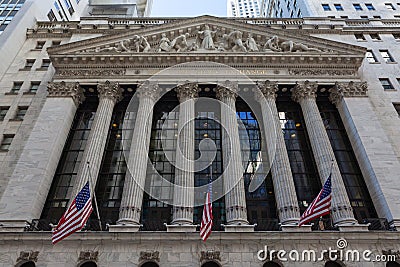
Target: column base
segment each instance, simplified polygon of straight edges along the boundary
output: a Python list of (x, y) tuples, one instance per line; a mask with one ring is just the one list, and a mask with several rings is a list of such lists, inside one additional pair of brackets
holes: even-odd
[(166, 225), (167, 229), (167, 232), (187, 232), (189, 233), (196, 232), (196, 225), (182, 225), (176, 224), (178, 225)]
[(283, 233), (284, 232), (310, 232), (312, 231), (311, 226), (312, 228), (312, 224), (308, 225), (303, 225), (299, 227), (298, 225), (289, 224), (287, 225), (281, 225), (280, 227)]
[(254, 229), (256, 225), (223, 225), (225, 233), (226, 232), (254, 232)]
[(1, 220), (0, 223), (0, 232), (24, 232), (25, 228), (29, 225), (27, 221), (25, 220)]
[(371, 224), (360, 224), (357, 223), (353, 224), (346, 224), (338, 225), (339, 231), (344, 232), (367, 232), (369, 231), (368, 226)]
[(124, 232), (138, 232), (141, 226), (142, 225), (110, 225), (109, 228), (109, 232), (113, 233)]

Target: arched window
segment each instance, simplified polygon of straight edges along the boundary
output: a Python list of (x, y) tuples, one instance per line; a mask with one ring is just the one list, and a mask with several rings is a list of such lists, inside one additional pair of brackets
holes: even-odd
[(332, 261), (329, 261), (325, 263), (325, 267), (342, 267), (342, 265), (336, 262)]
[(141, 267), (159, 267), (159, 265), (157, 263), (153, 262), (147, 262), (143, 264), (142, 263)]
[(386, 263), (386, 267), (400, 267), (400, 264), (396, 262), (391, 261)]
[(210, 261), (205, 263), (200, 267), (219, 267), (221, 266), (216, 263), (216, 262)]
[(18, 266), (22, 267), (35, 267), (36, 266), (34, 262), (30, 261), (29, 261), (25, 263), (22, 263), (24, 264)]
[(267, 262), (262, 266), (265, 267), (281, 267), (278, 263), (272, 262)]
[(97, 264), (95, 262), (89, 261), (90, 262), (86, 262), (80, 265), (80, 267), (97, 267)]

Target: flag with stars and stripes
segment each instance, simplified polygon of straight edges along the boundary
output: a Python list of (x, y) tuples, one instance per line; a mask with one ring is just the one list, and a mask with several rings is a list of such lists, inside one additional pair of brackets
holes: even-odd
[(332, 193), (331, 182), (331, 177), (332, 173), (331, 173), (325, 183), (322, 189), (314, 200), (301, 217), (298, 225), (300, 226), (304, 225), (304, 224), (322, 216), (330, 214)]
[(208, 190), (206, 196), (205, 204), (204, 206), (201, 224), (200, 231), (200, 235), (203, 241), (206, 241), (210, 235), (212, 230), (213, 223), (212, 204), (212, 169), (210, 172), (210, 177), (208, 186)]
[(67, 237), (73, 233), (82, 229), (85, 225), (93, 209), (90, 195), (90, 191), (89, 182), (87, 182), (80, 192), (77, 195), (67, 210), (60, 219), (58, 224), (52, 233), (52, 243), (55, 244), (60, 241)]

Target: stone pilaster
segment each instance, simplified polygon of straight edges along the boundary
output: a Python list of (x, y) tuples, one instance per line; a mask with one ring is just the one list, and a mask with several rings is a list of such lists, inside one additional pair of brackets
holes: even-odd
[(46, 100), (21, 154), (14, 171), (0, 201), (0, 231), (23, 231), (26, 221), (30, 221), (33, 219), (39, 219), (43, 208), (67, 138), (78, 106), (83, 99), (83, 92), (78, 83), (72, 83), (58, 82), (48, 84), (49, 95)]
[[(195, 98), (198, 97), (198, 93), (199, 89), (197, 84), (193, 83), (187, 83), (177, 87), (175, 90), (177, 93), (180, 103), (179, 110), (178, 133), (178, 139), (176, 153), (176, 157), (175, 176), (173, 218), (172, 225), (193, 225), (194, 194), (194, 169), (195, 131), (194, 118), (195, 120)], [(189, 228), (194, 232), (196, 228)]]
[(296, 84), (293, 91), (293, 100), (299, 103), (302, 109), (312, 149), (322, 184), (324, 184), (332, 169), (332, 174), (331, 178), (332, 182), (332, 198), (331, 215), (334, 223), (340, 226), (345, 225), (353, 225), (357, 224), (353, 212), (345, 187), (332, 147), (321, 117), (316, 103), (317, 83), (306, 81), (305, 82)]
[(157, 84), (147, 81), (139, 87), (136, 94), (138, 95), (139, 101), (139, 105), (132, 137), (130, 151), (127, 166), (127, 171), (125, 179), (120, 211), (119, 215), (119, 219), (116, 226), (110, 229), (110, 231), (138, 231), (140, 226), (140, 220), (145, 184), (149, 148), (153, 114), (153, 108), (160, 92), (160, 89)]
[(94, 190), (99, 172), (108, 135), (109, 127), (111, 122), (114, 106), (122, 97), (122, 91), (118, 83), (106, 81), (106, 83), (98, 84), (97, 88), (99, 96), (99, 103), (93, 122), (87, 142), (78, 171), (77, 178), (71, 198), (75, 197), (79, 191), (83, 188), (87, 181), (90, 181), (91, 190)]
[[(380, 131), (381, 126), (380, 121), (376, 116), (372, 110), (372, 105), (367, 97), (368, 87), (367, 83), (363, 82), (351, 82), (349, 83), (336, 83), (334, 87), (330, 89), (330, 100), (337, 108), (340, 115), (365, 181), (379, 218), (386, 218), (392, 227), (400, 227), (400, 210), (396, 201), (390, 201), (398, 199), (398, 192), (393, 186), (398, 176), (398, 163), (394, 164), (387, 159), (392, 158), (397, 162), (396, 158), (390, 146), (390, 142), (384, 140), (385, 133)], [(376, 137), (383, 139), (377, 150), (376, 143), (372, 151), (368, 151), (368, 143), (375, 143)], [(357, 109), (358, 117), (351, 114), (350, 108)], [(380, 163), (379, 160), (384, 160), (387, 166)], [(365, 121), (368, 121), (368, 128), (365, 128)], [(363, 134), (364, 131), (368, 131), (368, 135)], [(375, 133), (369, 132), (371, 128)], [(373, 138), (375, 142), (370, 142)]]
[(221, 106), (221, 123), (224, 128), (222, 136), (222, 147), (224, 172), (223, 173), (225, 195), (226, 217), (227, 225), (237, 226), (242, 225), (248, 225), (245, 192), (243, 176), (244, 171), (242, 165), (241, 150), (238, 127), (235, 104), (236, 96), (238, 89), (238, 83), (227, 81), (222, 85), (218, 85), (216, 91), (218, 99), (224, 103)]
[(290, 225), (297, 224), (300, 216), (297, 197), (289, 160), (283, 134), (282, 133), (279, 117), (276, 105), (276, 93), (278, 90), (278, 85), (274, 82), (267, 81), (259, 85), (262, 95), (256, 95), (261, 107), (263, 118), (263, 123), (266, 139), (266, 143), (269, 161), (271, 165), (271, 170), (275, 195), (279, 214), (280, 223), (283, 225)]

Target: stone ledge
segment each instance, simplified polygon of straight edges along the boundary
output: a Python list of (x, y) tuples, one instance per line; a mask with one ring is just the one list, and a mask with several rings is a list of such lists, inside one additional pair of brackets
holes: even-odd
[(343, 224), (345, 225), (338, 225), (339, 231), (342, 232), (368, 232), (369, 230), (368, 228), (370, 224), (364, 224), (366, 225), (360, 224), (355, 224), (349, 225)]
[(255, 226), (256, 225), (223, 225), (225, 232), (254, 232)]
[(139, 232), (141, 225), (110, 225), (109, 228), (109, 232), (112, 233), (120, 233), (135, 232)]
[(303, 225), (299, 227), (298, 225), (281, 225), (281, 230), (284, 232), (310, 232), (313, 230), (311, 229), (312, 225)]
[(166, 225), (167, 229), (167, 232), (196, 232), (197, 225)]

